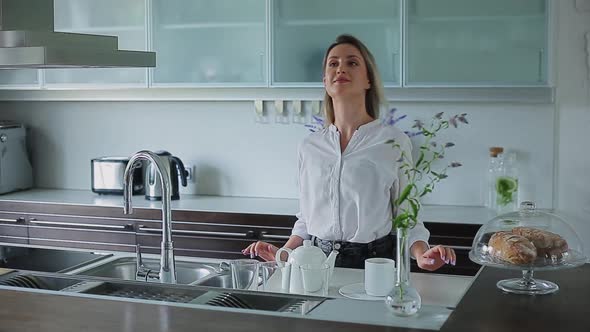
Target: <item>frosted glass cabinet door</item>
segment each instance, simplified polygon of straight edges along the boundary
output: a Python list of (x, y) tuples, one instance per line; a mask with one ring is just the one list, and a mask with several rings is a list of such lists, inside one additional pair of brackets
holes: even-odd
[[(145, 0), (54, 0), (54, 19), (56, 31), (86, 33), (104, 35), (118, 36), (119, 49), (140, 50), (147, 50), (146, 40), (145, 7)], [(45, 81), (48, 85), (55, 84), (77, 85), (81, 84), (88, 85), (118, 84), (131, 85), (145, 85), (147, 80), (147, 68), (76, 68), (74, 69), (45, 69)]]
[(489, 85), (547, 85), (547, 5), (545, 0), (407, 0), (407, 23), (405, 68), (407, 85)]
[(266, 66), (267, 61), (266, 48), (266, 0), (153, 0), (153, 45), (158, 57), (158, 64), (153, 70), (153, 79), (154, 85), (184, 84), (191, 85), (232, 85), (265, 86), (267, 81)]
[(322, 70), (323, 55), (328, 46), (341, 34), (347, 33), (355, 36), (368, 46), (375, 58), (384, 83), (390, 86), (399, 86), (400, 78), (400, 1), (394, 0), (274, 0), (273, 4), (273, 85), (300, 85), (305, 82), (311, 85), (321, 84), (323, 75)]
[(38, 85), (38, 69), (2, 69), (0, 72), (0, 88), (4, 87), (11, 88), (17, 86), (34, 86)]

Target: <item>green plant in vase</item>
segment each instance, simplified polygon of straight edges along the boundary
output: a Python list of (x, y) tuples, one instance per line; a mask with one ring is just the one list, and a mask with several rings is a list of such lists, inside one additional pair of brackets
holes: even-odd
[(447, 169), (463, 166), (457, 161), (438, 167), (438, 161), (444, 159), (446, 150), (454, 146), (453, 142), (440, 143), (436, 141), (438, 133), (451, 127), (457, 128), (460, 123), (468, 124), (466, 113), (454, 115), (447, 119), (443, 118), (444, 112), (435, 114), (428, 126), (419, 120), (415, 120), (414, 127), (424, 136), (424, 140), (420, 146), (417, 161), (412, 163), (412, 156), (405, 151), (398, 142), (391, 140), (385, 143), (391, 144), (393, 148), (401, 150), (401, 156), (397, 161), (399, 169), (407, 178), (407, 184), (404, 188), (400, 188), (400, 195), (391, 202), (398, 212), (392, 219), (392, 225), (396, 230), (397, 235), (396, 252), (396, 283), (394, 289), (386, 298), (385, 302), (387, 307), (394, 313), (398, 315), (407, 316), (417, 313), (421, 306), (421, 297), (415, 288), (410, 285), (410, 251), (408, 237), (408, 233), (418, 222), (418, 215), (421, 208), (420, 199), (433, 191), (437, 183), (448, 177)]

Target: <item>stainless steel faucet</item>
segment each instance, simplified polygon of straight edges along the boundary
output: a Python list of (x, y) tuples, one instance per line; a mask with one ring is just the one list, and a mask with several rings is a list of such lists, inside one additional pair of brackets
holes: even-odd
[(142, 263), (140, 249), (138, 245), (137, 250), (137, 267), (136, 280), (158, 280), (163, 283), (177, 283), (175, 263), (173, 250), (171, 218), (171, 190), (170, 165), (162, 161), (161, 158), (151, 151), (143, 150), (134, 154), (130, 159), (125, 170), (124, 177), (124, 214), (133, 214), (131, 198), (133, 190), (133, 170), (141, 164), (141, 160), (145, 160), (153, 163), (156, 167), (157, 174), (160, 176), (162, 187), (162, 237), (160, 259), (160, 267), (159, 272), (146, 268)]

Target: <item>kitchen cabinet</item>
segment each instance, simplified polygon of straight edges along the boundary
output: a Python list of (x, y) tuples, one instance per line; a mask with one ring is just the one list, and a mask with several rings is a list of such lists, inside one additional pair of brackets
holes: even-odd
[(135, 237), (134, 222), (128, 219), (116, 218), (104, 218), (92, 216), (59, 215), (51, 214), (34, 214), (27, 214), (27, 221), (29, 233), (29, 244), (36, 245), (81, 248), (102, 250), (123, 251), (131, 252), (135, 251)]
[[(144, 0), (128, 0), (124, 1), (110, 0), (54, 0), (54, 17), (55, 31), (118, 36), (119, 49), (142, 50), (148, 50), (147, 41), (147, 29), (146, 6)], [(114, 86), (120, 85), (127, 86), (147, 86), (147, 69), (143, 68), (76, 68), (74, 69), (44, 69), (45, 83), (48, 87), (56, 87), (60, 85), (77, 86), (99, 86), (103, 85)]]
[(337, 35), (347, 33), (355, 35), (367, 44), (375, 57), (385, 87), (504, 87), (509, 86), (548, 87), (549, 60), (548, 55), (549, 0), (496, 1), (478, 0), (368, 0), (362, 2), (351, 0), (132, 0), (121, 2), (114, 0), (55, 0), (55, 28), (59, 31), (115, 35), (119, 37), (120, 49), (154, 50), (157, 54), (156, 68), (44, 69), (39, 77), (36, 70), (0, 70), (0, 88), (41, 87), (53, 88), (68, 87), (260, 87), (322, 87), (322, 63), (324, 52)]
[(38, 87), (39, 82), (38, 77), (38, 69), (4, 69), (0, 71), (0, 88), (7, 88), (23, 86), (30, 87)]
[(548, 4), (546, 0), (522, 0), (518, 1), (504, 0), (493, 1), (481, 0), (408, 0), (406, 8), (406, 30), (404, 50), (405, 86), (493, 86), (512, 85), (535, 86), (547, 85), (547, 50)]
[(400, 1), (380, 0), (357, 1), (353, 0), (301, 0), (297, 1), (285, 0), (272, 1), (272, 46), (273, 50), (272, 65), (273, 70), (272, 85), (321, 86), (323, 74), (322, 67), (324, 52), (337, 36), (344, 33), (352, 34), (360, 39), (369, 47), (375, 58), (383, 80), (387, 86), (400, 86), (401, 58), (400, 54), (401, 44), (401, 30)]
[(153, 70), (153, 86), (175, 85), (266, 86), (268, 57), (266, 40), (266, 0), (153, 0), (153, 21), (152, 28), (153, 48), (157, 54), (157, 65)]
[[(36, 245), (133, 252), (137, 243), (145, 253), (160, 253), (161, 237), (161, 213), (160, 209), (134, 208), (133, 215), (124, 215), (122, 207), (74, 205), (50, 203), (18, 202), (0, 200), (0, 242), (25, 243)], [(196, 211), (190, 210), (172, 210), (172, 235), (176, 255), (231, 259), (244, 258), (241, 252), (247, 245), (259, 240), (265, 241), (280, 247), (288, 240), (296, 217), (288, 215)], [(445, 265), (434, 273), (468, 275), (475, 275), (481, 267), (469, 260), (468, 255), (471, 245), (480, 225), (470, 224), (430, 222), (425, 220), (425, 225), (430, 232), (430, 245), (440, 244), (452, 247), (457, 254), (457, 266)], [(410, 269), (414, 272), (427, 272), (418, 268), (414, 260)]]
[(28, 228), (25, 222), (24, 216), (20, 213), (16, 213), (1, 211), (0, 214), (0, 242), (14, 243), (23, 244), (28, 244)]
[[(209, 257), (235, 259), (244, 257), (241, 251), (254, 241), (263, 240), (280, 247), (287, 241), (291, 233), (292, 226), (296, 219), (291, 216), (259, 215), (255, 214), (220, 213), (173, 211), (172, 238), (176, 254), (186, 256)], [(159, 253), (161, 240), (161, 220), (137, 222), (137, 242), (142, 248), (142, 252)]]

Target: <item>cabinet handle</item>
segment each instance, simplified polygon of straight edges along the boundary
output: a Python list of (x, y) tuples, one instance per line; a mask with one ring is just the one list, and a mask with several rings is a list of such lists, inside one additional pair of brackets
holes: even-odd
[(35, 225), (58, 226), (74, 226), (84, 228), (102, 228), (122, 230), (130, 229), (133, 226), (129, 224), (127, 225), (109, 225), (95, 224), (77, 223), (59, 222), (30, 219), (30, 223)]
[(542, 49), (541, 48), (538, 52), (538, 82), (542, 82), (543, 80), (543, 56), (544, 50)]
[(261, 238), (266, 239), (274, 239), (283, 240), (287, 240), (291, 237), (288, 235), (277, 235), (269, 234), (266, 232), (261, 232)]
[[(226, 236), (246, 238), (253, 238), (253, 232), (251, 231), (243, 233), (229, 232), (204, 231), (182, 230), (172, 230), (172, 234), (183, 235), (198, 235), (221, 236)], [(143, 226), (139, 226), (138, 230), (150, 233), (156, 233), (161, 234), (162, 230), (158, 228), (152, 228)]]
[(259, 55), (260, 65), (260, 77), (263, 82), (265, 78), (264, 77), (265, 64), (264, 59), (264, 53), (261, 52)]
[(24, 222), (24, 218), (20, 217), (19, 218), (13, 219), (0, 218), (0, 222), (19, 223), (20, 223)]
[(398, 68), (397, 61), (396, 63), (396, 58), (398, 55), (398, 53), (397, 52), (393, 52), (392, 55), (392, 77), (393, 81), (396, 81), (396, 72)]

